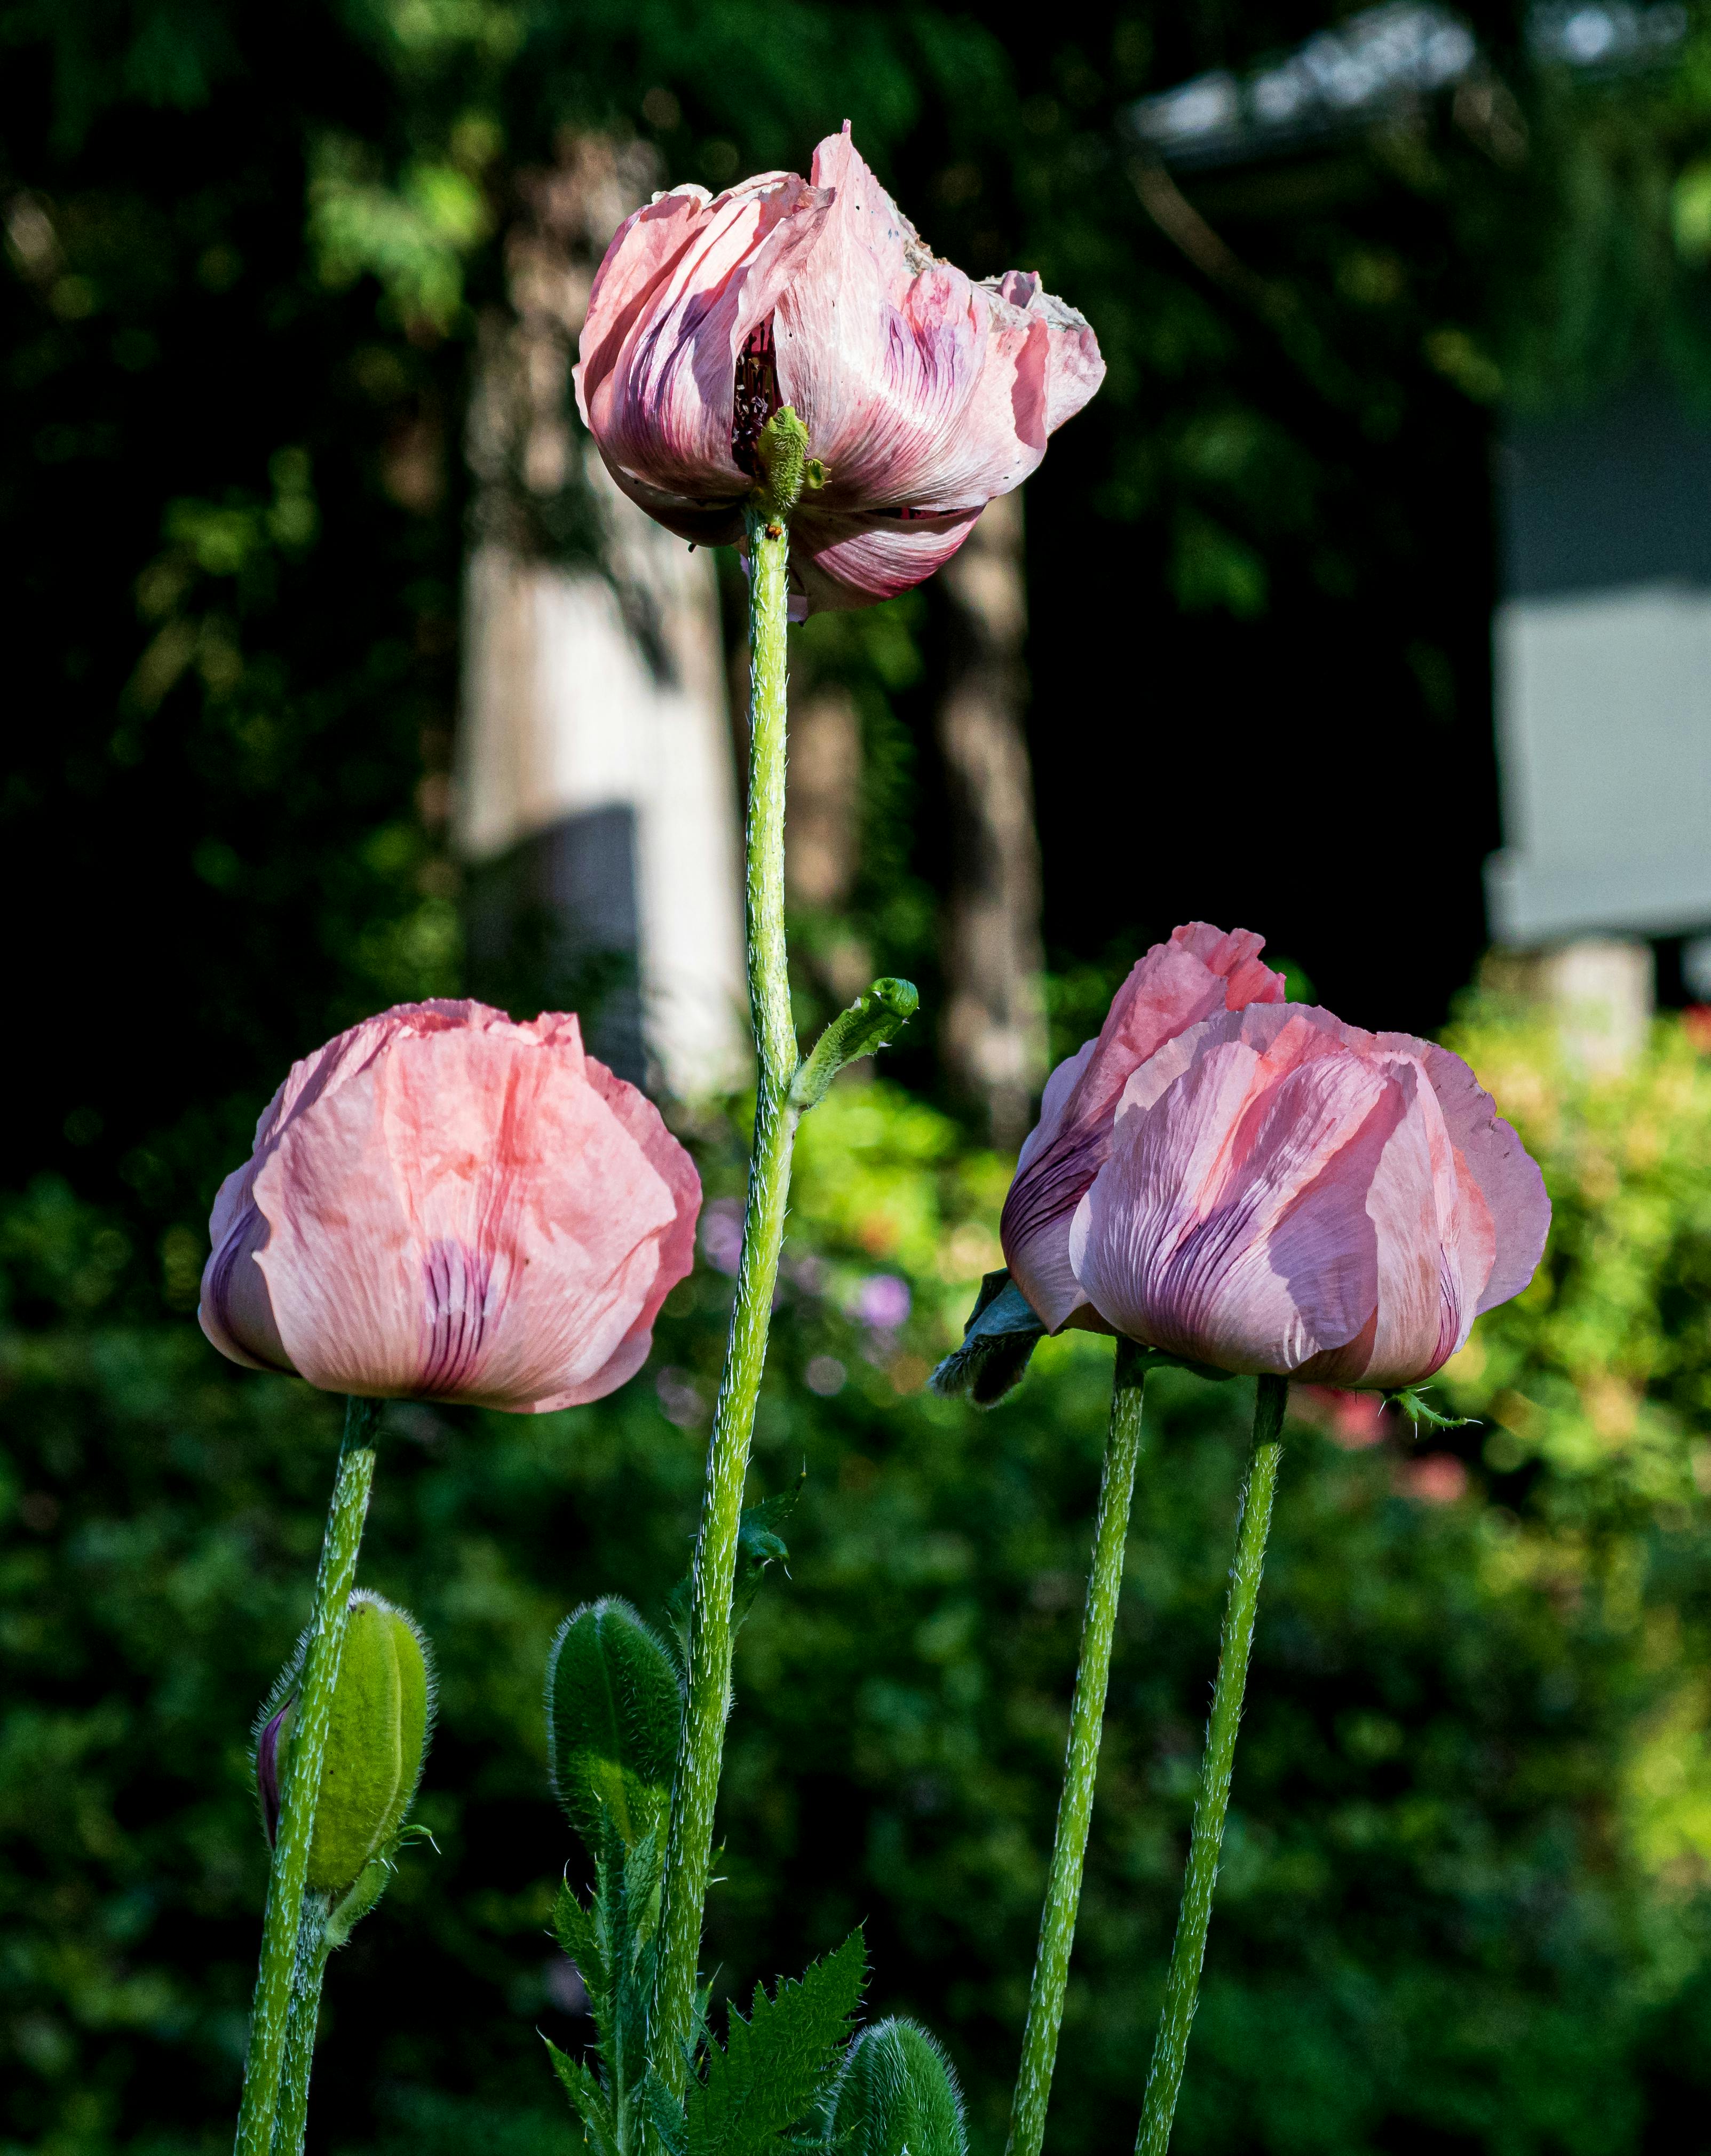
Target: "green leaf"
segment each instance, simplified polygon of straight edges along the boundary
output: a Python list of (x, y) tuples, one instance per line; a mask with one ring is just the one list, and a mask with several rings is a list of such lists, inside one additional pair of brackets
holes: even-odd
[(825, 2145), (852, 2156), (966, 2156), (967, 2141), (963, 2102), (954, 2073), (942, 2048), (927, 2030), (912, 2020), (890, 2018), (863, 2031), (846, 2053), (828, 2112)]
[(709, 2046), (703, 2077), (691, 2084), (686, 2102), (685, 2156), (759, 2156), (810, 2110), (859, 2004), (866, 1974), (865, 1941), (859, 1928), (836, 1952), (811, 1966), (799, 1984), (782, 1979), (772, 1998), (757, 1984), (748, 2020), (732, 2011), (726, 2048)]
[(562, 1950), (575, 1964), (595, 2011), (596, 2025), (609, 2015), (612, 1980), (596, 1910), (584, 1907), (567, 1881), (561, 1884), (554, 1907), (553, 1930)]
[(686, 2125), (683, 2105), (672, 2096), (657, 2074), (650, 2070), (641, 2092), (644, 2114), (651, 2130), (669, 2156), (686, 2156)]
[(573, 2059), (547, 2038), (543, 2037), (553, 2069), (564, 2089), (573, 2112), (584, 2126), (585, 2138), (599, 2156), (619, 2156), (617, 2135), (612, 2108), (596, 2076), (581, 2062)]
[(1416, 1431), (1422, 1427), (1441, 1431), (1470, 1426), (1475, 1419), (1467, 1417), (1446, 1415), (1431, 1406), (1425, 1399), (1422, 1386), (1416, 1385), (1387, 1391), (1383, 1395), (1386, 1404), (1398, 1407), (1407, 1417)]
[(888, 976), (880, 979), (826, 1028), (817, 1044), (799, 1065), (791, 1086), (790, 1099), (794, 1106), (804, 1112), (822, 1100), (838, 1071), (850, 1063), (871, 1055), (891, 1043), (918, 1008), (919, 995), (912, 983)]

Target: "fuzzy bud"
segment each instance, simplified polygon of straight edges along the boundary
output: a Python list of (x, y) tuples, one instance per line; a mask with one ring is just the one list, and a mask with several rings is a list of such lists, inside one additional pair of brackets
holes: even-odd
[(676, 1666), (665, 1642), (625, 1601), (605, 1597), (573, 1613), (558, 1631), (548, 1660), (546, 1697), (549, 1763), (554, 1793), (591, 1849), (599, 1843), (603, 1810), (629, 1845), (651, 1830), (662, 1817), (681, 1734), (683, 1707)]
[(854, 2156), (966, 2156), (967, 2140), (963, 2102), (953, 2071), (940, 2046), (925, 2029), (912, 2020), (893, 2017), (866, 2030), (850, 2047), (837, 2081), (829, 2123), (828, 2145)]
[[(353, 1886), (372, 1860), (386, 1852), (398, 1839), (419, 1779), (433, 1714), (433, 1677), (426, 1644), (411, 1616), (378, 1596), (361, 1589), (352, 1595), (324, 1763), (306, 1883), (311, 1891), (341, 1895)], [(276, 1839), (282, 1788), (290, 1754), (306, 1635), (266, 1705), (256, 1739), (255, 1768), (263, 1821), (270, 1844)]]

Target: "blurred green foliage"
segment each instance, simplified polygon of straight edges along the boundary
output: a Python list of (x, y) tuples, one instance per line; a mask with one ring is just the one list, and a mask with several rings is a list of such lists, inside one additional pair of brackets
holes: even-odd
[[(1179, 2130), (1184, 2151), (1439, 2148), (1605, 2153), (1647, 2148), (1711, 2081), (1710, 1407), (1703, 1376), (1711, 1064), (1673, 1020), (1631, 1075), (1589, 1082), (1523, 1017), (1486, 1009), (1459, 1035), (1544, 1162), (1559, 1224), (1538, 1285), (1480, 1325), (1444, 1389), (1479, 1424), (1419, 1442), (1338, 1395), (1297, 1394), (1205, 1994)], [(709, 1953), (727, 1995), (823, 1953), (866, 1920), (876, 2011), (916, 2013), (946, 2040), (964, 2082), (976, 2148), (999, 2143), (1049, 1844), (1102, 1437), (1109, 1348), (1084, 1335), (1046, 1344), (1015, 1402), (985, 1417), (922, 1390), (987, 1265), (1005, 1168), (937, 1111), (887, 1085), (840, 1083), (807, 1121), (752, 1491), (784, 1489), (806, 1465), (807, 1491), (741, 1644)], [(334, 1406), (298, 1383), (229, 1370), (185, 1322), (149, 1317), (121, 1231), (46, 1183), (7, 1212), (0, 1786), (0, 2022), (13, 2048), (4, 2146), (66, 2152), (215, 2147), (229, 2128), (264, 1866), (244, 1753), (249, 1715), (302, 1620), (336, 1440)], [(577, 1601), (616, 1591), (657, 1619), (686, 1557), (731, 1291), (729, 1271), (706, 1260), (669, 1302), (647, 1374), (597, 1408), (530, 1419), (402, 1405), (389, 1409), (362, 1578), (421, 1618), (442, 1671), (440, 1728), (419, 1807), (440, 1850), (409, 1854), (383, 1909), (332, 1965), (315, 2132), (321, 2147), (568, 2148), (534, 2030), (572, 2049), (587, 2033), (545, 1926), (573, 1843), (547, 1788), (541, 1684), (552, 1630)], [(1179, 1882), (1244, 1441), (1246, 1387), (1155, 1378), (1053, 2127), (1056, 2146), (1092, 2150), (1132, 2132)], [(729, 1265), (741, 1158), (727, 1125), (710, 1117), (690, 1130), (710, 1183), (704, 1248)]]

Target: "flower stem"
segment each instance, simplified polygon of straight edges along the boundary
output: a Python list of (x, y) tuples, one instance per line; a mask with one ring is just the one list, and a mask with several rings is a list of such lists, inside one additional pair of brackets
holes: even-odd
[(1086, 1854), (1134, 1478), (1141, 1442), (1147, 1351), (1120, 1338), (1117, 1348), (1112, 1404), (1061, 1796), (1005, 2156), (1039, 2156), (1043, 2138)]
[(330, 1950), (326, 1934), (332, 1897), (324, 1893), (307, 1892), (304, 1897), (286, 2025), (280, 2089), (272, 2143), (272, 2156), (302, 2156), (311, 2075), (322, 1985)]
[(1138, 2156), (1166, 2156), (1195, 2007), (1232, 1777), (1235, 1753), (1282, 1446), (1279, 1439), (1287, 1400), (1287, 1378), (1261, 1374), (1257, 1380), (1252, 1461), (1240, 1503), (1236, 1538), (1200, 1784), (1194, 1815), (1187, 1876), (1137, 2143)]
[(307, 1872), (326, 1748), (353, 1580), (376, 1460), (371, 1440), (382, 1403), (350, 1399), (333, 1494), (320, 1558), (310, 1640), (301, 1681), (293, 1740), (283, 1784), (276, 1840), (271, 1865), (237, 2137), (236, 2156), (268, 2156), (274, 2133)]
[(789, 1096), (799, 1057), (789, 998), (784, 908), (788, 527), (784, 517), (758, 506), (748, 512), (752, 678), (747, 858), (748, 973), (758, 1063), (755, 1129), (737, 1288), (725, 1372), (716, 1408), (692, 1575), (689, 1668), (683, 1738), (674, 1784), (663, 1888), (659, 1974), (653, 2022), (652, 2063), (674, 2095), (685, 2085), (732, 1666), (733, 1583), (742, 1503), (784, 1230), (796, 1113)]

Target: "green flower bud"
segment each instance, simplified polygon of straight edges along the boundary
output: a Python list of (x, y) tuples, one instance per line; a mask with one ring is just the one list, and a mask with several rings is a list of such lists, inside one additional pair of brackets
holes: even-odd
[(629, 1846), (655, 1828), (662, 1816), (681, 1732), (682, 1702), (676, 1666), (665, 1642), (627, 1602), (606, 1597), (573, 1613), (555, 1636), (547, 1666), (546, 1697), (549, 1768), (553, 1792), (591, 1849), (599, 1845), (603, 1811)]
[(911, 2020), (893, 2017), (866, 2029), (850, 2048), (839, 2076), (828, 2118), (827, 2145), (852, 2156), (967, 2156), (963, 2102), (953, 2071), (940, 2045), (923, 2027)]
[[(377, 1595), (360, 1589), (352, 1595), (323, 1768), (307, 1880), (311, 1891), (339, 1895), (353, 1887), (372, 1860), (387, 1856), (401, 1833), (419, 1783), (433, 1715), (434, 1683), (426, 1643), (411, 1616)], [(257, 1737), (256, 1773), (265, 1826), (270, 1843), (276, 1835), (280, 1799), (292, 1738), (297, 1689), (306, 1647), (306, 1634), (265, 1708)]]

